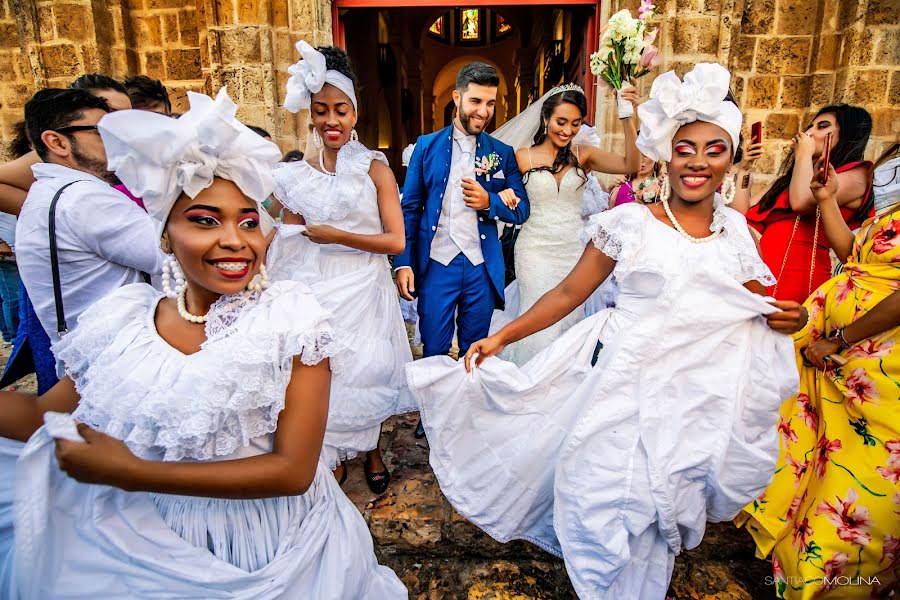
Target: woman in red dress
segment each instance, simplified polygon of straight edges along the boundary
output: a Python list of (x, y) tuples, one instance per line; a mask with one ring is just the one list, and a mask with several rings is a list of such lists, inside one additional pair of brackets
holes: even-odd
[[(794, 147), (783, 164), (780, 175), (745, 214), (749, 224), (761, 234), (760, 245), (763, 259), (777, 279), (776, 285), (769, 288), (768, 293), (780, 300), (791, 300), (801, 303), (820, 285), (831, 277), (832, 267), (829, 253), (830, 245), (808, 183), (812, 178), (814, 165), (824, 151), (826, 135), (832, 133), (831, 164), (835, 166), (839, 182), (838, 203), (843, 217), (851, 229), (859, 227), (864, 220), (873, 215), (873, 196), (871, 188), (871, 163), (862, 159), (873, 123), (869, 113), (861, 108), (847, 105), (827, 106), (819, 111), (809, 128), (794, 137)], [(837, 256), (842, 261), (847, 257)]]

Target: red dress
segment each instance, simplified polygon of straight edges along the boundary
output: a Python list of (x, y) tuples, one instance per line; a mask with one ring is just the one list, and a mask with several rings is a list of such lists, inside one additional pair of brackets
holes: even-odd
[[(816, 213), (799, 216), (790, 208), (789, 189), (785, 189), (778, 197), (772, 207), (767, 210), (760, 210), (758, 205), (751, 207), (746, 216), (748, 223), (761, 234), (760, 245), (763, 259), (778, 281), (778, 285), (768, 288), (768, 293), (780, 300), (791, 300), (804, 303), (812, 291), (831, 278), (832, 268), (829, 252), (831, 246), (820, 218), (818, 226), (818, 236), (814, 255), (813, 247), (816, 225)], [(863, 223), (852, 218), (856, 210), (840, 207), (841, 214), (851, 230), (858, 227)], [(872, 167), (868, 161), (850, 162), (836, 169), (837, 173), (845, 172), (860, 166)], [(874, 216), (873, 208), (868, 216)]]

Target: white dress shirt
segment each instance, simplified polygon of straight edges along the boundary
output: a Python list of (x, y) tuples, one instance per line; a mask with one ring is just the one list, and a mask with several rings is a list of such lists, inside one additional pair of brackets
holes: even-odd
[(476, 136), (466, 135), (454, 125), (450, 172), (443, 198), (441, 212), (431, 247), (430, 258), (446, 267), (461, 252), (474, 266), (484, 263), (478, 226), (477, 210), (466, 207), (462, 187), (462, 179), (468, 177), (475, 178), (475, 162)]
[(39, 320), (52, 341), (58, 340), (57, 323), (49, 249), (49, 207), (56, 192), (67, 183), (77, 181), (63, 192), (56, 206), (56, 232), (61, 288), (66, 321), (69, 329), (74, 329), (81, 313), (99, 299), (121, 286), (142, 281), (142, 272), (153, 275), (160, 271), (162, 256), (153, 219), (135, 203), (105, 182), (85, 172), (50, 163), (39, 163), (31, 167), (36, 181), (31, 187), (20, 213), (16, 229), (16, 255), (21, 279), (25, 285)]

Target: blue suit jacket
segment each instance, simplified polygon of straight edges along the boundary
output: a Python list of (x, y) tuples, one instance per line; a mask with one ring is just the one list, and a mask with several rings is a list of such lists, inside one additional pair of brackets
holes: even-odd
[[(404, 252), (395, 258), (394, 267), (413, 267), (418, 289), (426, 282), (432, 240), (436, 231), (451, 165), (453, 124), (434, 133), (419, 137), (409, 164), (403, 191), (402, 207), (405, 221), (406, 245)], [(495, 152), (500, 158), (499, 166), (490, 173), (490, 181), (483, 174), (475, 177), (490, 195), (490, 208), (478, 211), (478, 226), (485, 265), (496, 292), (497, 307), (503, 307), (505, 266), (495, 221), (517, 224), (523, 224), (529, 216), (529, 205), (513, 148), (482, 132), (476, 139), (476, 160)], [(508, 209), (499, 196), (499, 192), (510, 187), (521, 201), (515, 209)], [(504, 178), (495, 177), (502, 170)]]

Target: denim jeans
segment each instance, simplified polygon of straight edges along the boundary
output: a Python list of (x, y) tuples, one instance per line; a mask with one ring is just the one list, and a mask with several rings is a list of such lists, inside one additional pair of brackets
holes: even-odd
[(0, 332), (4, 341), (10, 343), (15, 339), (19, 321), (18, 312), (18, 305), (19, 289), (21, 285), (16, 262), (0, 262)]

